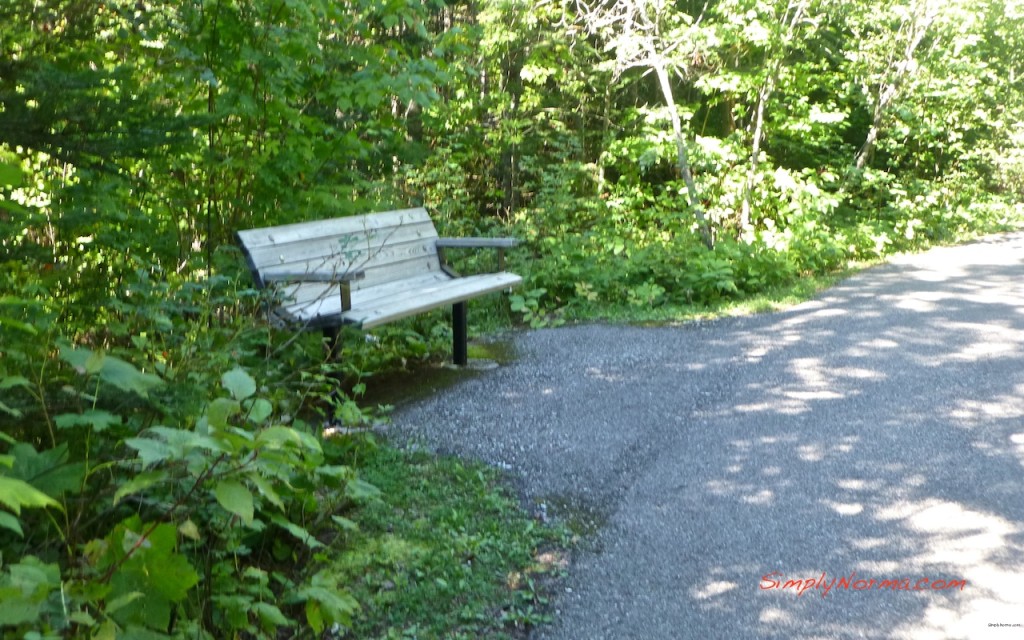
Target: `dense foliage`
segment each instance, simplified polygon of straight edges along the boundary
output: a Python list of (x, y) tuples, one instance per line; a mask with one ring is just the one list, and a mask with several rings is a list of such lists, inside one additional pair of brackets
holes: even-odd
[(317, 340), (270, 330), (258, 318), (266, 293), (254, 291), (230, 238), (240, 228), (424, 204), (449, 234), (511, 232), (527, 240), (513, 267), (528, 278), (509, 306), (517, 319), (537, 325), (603, 309), (715, 304), (869, 259), (1002, 227), (1020, 219), (1024, 178), (1024, 4), (1019, 0), (572, 0), (390, 1), (350, 0), (6, 0), (0, 7), (0, 533), (0, 627), (5, 637), (309, 637), (351, 624), (360, 602), (325, 559), (346, 553), (345, 536), (359, 526), (354, 509), (375, 496), (348, 447), (320, 437), (321, 424), (360, 425), (372, 416), (355, 403), (366, 375), (443, 349), (447, 327), (431, 315), (385, 330), (380, 341), (350, 343), (343, 366), (326, 362)]

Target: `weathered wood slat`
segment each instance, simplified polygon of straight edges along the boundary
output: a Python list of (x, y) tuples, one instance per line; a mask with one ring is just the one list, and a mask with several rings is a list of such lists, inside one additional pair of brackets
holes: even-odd
[(268, 283), (275, 282), (290, 282), (294, 283), (309, 282), (331, 283), (350, 282), (365, 278), (365, 272), (361, 271), (351, 271), (343, 273), (293, 272), (270, 273), (263, 273), (263, 280)]
[(368, 236), (361, 232), (345, 235), (335, 235), (322, 237), (302, 242), (294, 242), (257, 246), (248, 249), (249, 257), (258, 268), (267, 268), (285, 263), (326, 259), (333, 261), (352, 261), (357, 256), (372, 254), (386, 244), (416, 243), (433, 248), (437, 237), (432, 225), (417, 224), (413, 226), (394, 227), (382, 230), (379, 234)]
[(364, 279), (355, 285), (359, 288), (365, 288), (390, 281), (407, 273), (438, 270), (440, 263), (435, 252), (426, 253), (423, 247), (404, 246), (393, 248), (388, 248), (369, 258), (342, 265), (298, 263), (290, 263), (265, 269), (266, 274), (293, 274), (302, 273), (317, 274), (317, 276), (336, 274), (340, 276), (348, 273), (361, 272), (365, 273)]
[(436, 308), (468, 300), (485, 294), (499, 291), (520, 285), (522, 281), (521, 277), (507, 273), (498, 273), (457, 278), (442, 286), (431, 290), (420, 291), (417, 296), (404, 299), (397, 299), (387, 304), (380, 304), (370, 309), (357, 309), (353, 302), (353, 309), (345, 314), (346, 318), (359, 318), (358, 326), (368, 329), (409, 316), (424, 312)]
[[(439, 262), (435, 257), (428, 261), (416, 260), (392, 263), (386, 271), (386, 278), (382, 276), (381, 270), (367, 270), (364, 277), (351, 283), (352, 292), (358, 292), (364, 290), (371, 290), (397, 280), (404, 280), (425, 273), (431, 273), (444, 275)], [(328, 295), (333, 291), (337, 291), (337, 283), (330, 283), (304, 282), (297, 284), (284, 283), (278, 287), (288, 302), (303, 303)]]
[[(353, 306), (365, 308), (380, 304), (389, 299), (399, 297), (406, 297), (418, 295), (420, 291), (434, 288), (445, 283), (449, 282), (453, 279), (442, 271), (431, 274), (423, 275), (417, 275), (353, 293)], [(325, 301), (323, 306), (316, 309), (323, 309), (322, 313), (334, 313), (329, 309), (334, 309), (335, 299), (340, 294), (336, 286), (334, 288), (314, 297), (307, 297), (304, 304), (320, 304), (320, 300)], [(288, 306), (298, 306), (296, 302)]]
[[(363, 308), (373, 306), (388, 298), (415, 295), (419, 290), (448, 282), (452, 279), (441, 271), (434, 274), (419, 275), (369, 289), (353, 293), (353, 308)], [(306, 322), (318, 316), (332, 316), (336, 325), (344, 322), (341, 317), (340, 292), (336, 285), (328, 289), (322, 287), (315, 291), (316, 285), (309, 285), (302, 302), (290, 302), (283, 307), (299, 322)]]
[(380, 303), (390, 298), (414, 296), (421, 291), (433, 288), (451, 281), (451, 277), (443, 272), (438, 271), (427, 274), (415, 275), (375, 287), (361, 290), (357, 294), (357, 301), (360, 306), (372, 306)]
[(243, 245), (249, 249), (270, 245), (278, 245), (320, 238), (360, 233), (369, 230), (377, 230), (389, 227), (406, 226), (425, 222), (434, 227), (428, 213), (422, 207), (367, 215), (353, 216), (240, 231), (237, 234)]

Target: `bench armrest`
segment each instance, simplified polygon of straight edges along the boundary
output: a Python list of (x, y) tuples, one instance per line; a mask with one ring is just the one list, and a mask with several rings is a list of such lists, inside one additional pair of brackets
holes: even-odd
[(513, 248), (519, 244), (519, 240), (515, 238), (492, 238), (474, 237), (472, 238), (438, 238), (435, 245), (439, 248), (496, 248), (500, 249)]
[(447, 266), (444, 254), (445, 248), (494, 248), (498, 250), (497, 261), (497, 271), (505, 271), (505, 249), (516, 247), (519, 243), (518, 239), (509, 237), (503, 238), (468, 237), (466, 238), (438, 238), (435, 243), (443, 269), (451, 275), (457, 275)]

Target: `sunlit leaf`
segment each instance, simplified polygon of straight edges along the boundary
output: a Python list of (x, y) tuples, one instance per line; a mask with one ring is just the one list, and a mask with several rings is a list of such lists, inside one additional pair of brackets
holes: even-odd
[(214, 490), (214, 494), (219, 504), (225, 509), (241, 518), (244, 523), (252, 524), (254, 517), (254, 500), (251, 491), (239, 482), (234, 480), (220, 481)]
[(178, 526), (178, 530), (181, 535), (192, 540), (197, 541), (201, 541), (201, 535), (197, 525), (190, 519)]
[(246, 416), (249, 421), (255, 424), (260, 424), (264, 422), (270, 417), (273, 412), (273, 404), (264, 398), (256, 398), (251, 402)]
[(0, 503), (18, 515), (20, 515), (22, 507), (35, 508), (55, 507), (62, 510), (60, 503), (22, 480), (0, 476)]
[(0, 162), (0, 187), (16, 187), (21, 185), (23, 180), (23, 174), (21, 170), (18, 166), (3, 162)]
[(251, 396), (256, 393), (256, 384), (254, 379), (243, 369), (239, 367), (227, 372), (222, 376), (222, 384), (236, 400), (242, 400)]

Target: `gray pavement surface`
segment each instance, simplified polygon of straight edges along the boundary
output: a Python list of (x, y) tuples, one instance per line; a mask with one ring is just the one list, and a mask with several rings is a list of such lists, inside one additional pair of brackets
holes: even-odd
[[(527, 332), (514, 336), (516, 360), (396, 411), (394, 431), (439, 451), (473, 457), (508, 470), (535, 510), (569, 518), (588, 518), (601, 525), (578, 553), (553, 604), (556, 622), (533, 633), (534, 640), (722, 638), (1024, 638), (1024, 234), (1010, 234), (959, 247), (938, 249), (863, 272), (806, 303), (778, 313), (659, 328), (592, 325)], [(966, 585), (936, 590), (930, 587), (963, 580)]]

